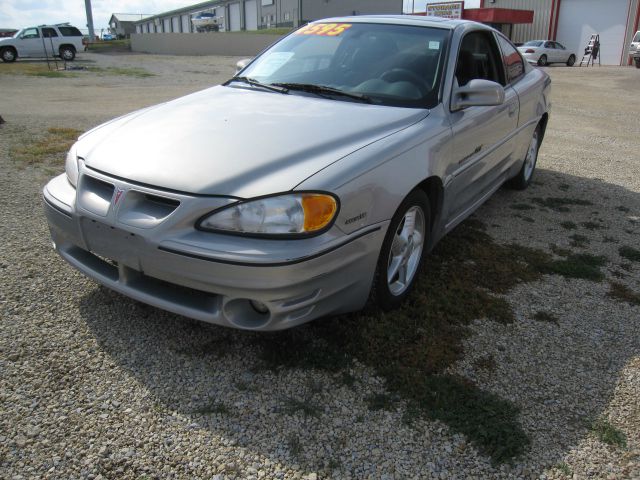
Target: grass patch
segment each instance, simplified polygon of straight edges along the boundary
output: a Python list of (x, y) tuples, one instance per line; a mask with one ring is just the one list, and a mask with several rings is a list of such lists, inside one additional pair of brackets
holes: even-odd
[(115, 75), (128, 76), (140, 78), (152, 77), (156, 75), (142, 68), (134, 67), (92, 67), (87, 68), (88, 71), (99, 74), (108, 75)]
[(497, 369), (497, 364), (493, 355), (488, 355), (480, 357), (473, 362), (474, 367), (476, 370), (488, 372), (493, 372)]
[(498, 245), (486, 232), (482, 223), (469, 218), (445, 237), (426, 259), (425, 272), (418, 277), (415, 291), (398, 310), (386, 313), (370, 306), (361, 313), (325, 319), (282, 332), (256, 334), (248, 338), (259, 345), (261, 363), (265, 369), (287, 368), (318, 369), (337, 373), (346, 370), (356, 358), (386, 380), (385, 389), (392, 398), (403, 398), (411, 418), (424, 417), (443, 421), (454, 431), (465, 435), (481, 451), (497, 463), (509, 461), (526, 451), (529, 440), (519, 423), (517, 406), (483, 390), (468, 380), (443, 373), (463, 355), (463, 341), (470, 333), (468, 326), (474, 319), (483, 318), (502, 323), (514, 321), (514, 313), (508, 302), (498, 295), (508, 293), (515, 285), (539, 280), (543, 274), (557, 274), (569, 277), (600, 280), (603, 276), (600, 270), (605, 258), (568, 253), (558, 261), (550, 253), (517, 245)]
[(600, 441), (606, 444), (626, 449), (627, 443), (626, 437), (623, 432), (615, 427), (607, 420), (603, 418), (601, 418), (593, 422), (591, 429)]
[[(239, 32), (237, 33), (247, 34), (251, 34), (262, 35), (266, 34), (273, 35), (285, 35), (293, 31), (293, 28), (285, 27), (279, 27), (277, 28), (270, 28), (255, 30), (250, 30)], [(234, 32), (225, 32), (228, 33), (236, 33)]]
[(593, 205), (593, 203), (589, 201), (581, 199), (576, 198), (560, 197), (549, 197), (543, 198), (537, 197), (532, 199), (532, 201), (542, 207), (547, 208), (559, 212), (569, 212), (570, 210), (567, 206), (584, 206)]
[[(28, 63), (18, 62), (7, 64), (3, 64), (0, 70), (0, 75), (21, 75), (42, 77), (55, 78), (73, 77), (78, 76), (72, 72), (61, 70), (57, 70), (55, 62), (50, 59), (50, 68), (45, 62), (39, 63)], [(59, 68), (63, 68), (63, 62), (58, 59), (58, 64)]]
[(516, 204), (511, 204), (509, 208), (516, 210), (530, 210), (535, 209), (535, 207), (529, 204), (522, 203), (518, 203)]
[(532, 218), (531, 217), (518, 214), (516, 214), (513, 216), (529, 223), (535, 223), (535, 220)]
[(322, 412), (322, 408), (318, 406), (313, 404), (306, 398), (302, 400), (297, 399), (292, 397), (287, 397), (284, 401), (283, 411), (290, 415), (300, 412), (306, 417), (310, 416), (318, 418)]
[(567, 230), (573, 230), (577, 228), (577, 226), (574, 222), (570, 221), (564, 221), (560, 223), (560, 225), (561, 227)]
[(88, 51), (96, 53), (102, 53), (115, 52), (130, 51), (130, 39), (123, 39), (121, 40), (102, 41), (94, 42), (90, 43), (87, 48)]
[(640, 250), (629, 246), (623, 246), (619, 248), (619, 252), (620, 256), (624, 258), (633, 262), (640, 262)]
[(536, 321), (550, 323), (557, 325), (559, 324), (559, 321), (557, 317), (552, 314), (548, 312), (542, 311), (537, 311), (533, 316), (533, 317)]
[(369, 410), (375, 411), (380, 410), (393, 411), (395, 408), (395, 401), (390, 395), (382, 393), (378, 393), (369, 396), (365, 398), (365, 402), (367, 403)]
[(606, 227), (596, 222), (588, 221), (586, 222), (580, 223), (582, 224), (580, 225), (589, 230), (594, 230), (605, 229)]
[(224, 415), (229, 414), (230, 412), (229, 408), (223, 403), (219, 401), (214, 401), (210, 403), (202, 406), (196, 409), (193, 413), (197, 414), (206, 415), (213, 415), (211, 414)]
[(41, 164), (53, 160), (58, 164), (62, 165), (65, 159), (65, 155), (82, 132), (78, 130), (69, 128), (49, 128), (43, 137), (32, 139), (28, 142), (19, 146), (11, 147), (9, 151), (11, 157), (18, 162), (30, 165)]
[(590, 242), (589, 238), (583, 235), (579, 234), (574, 234), (569, 237), (571, 240), (570, 245), (574, 247), (583, 248), (587, 246)]
[(572, 477), (573, 476), (573, 472), (567, 463), (563, 462), (555, 466), (556, 469), (561, 472), (564, 476), (568, 477)]
[(558, 188), (562, 191), (568, 191), (570, 189), (570, 185), (565, 183), (563, 183), (558, 186)]
[(606, 296), (608, 296), (619, 301), (626, 302), (632, 305), (640, 305), (640, 293), (635, 292), (626, 286), (620, 283), (616, 282), (610, 282), (610, 289)]

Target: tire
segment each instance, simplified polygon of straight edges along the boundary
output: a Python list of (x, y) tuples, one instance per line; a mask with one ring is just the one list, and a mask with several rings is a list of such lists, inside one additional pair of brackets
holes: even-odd
[(17, 53), (14, 48), (11, 47), (7, 47), (0, 50), (0, 55), (2, 59), (2, 61), (6, 63), (10, 63), (15, 61), (17, 57)]
[(537, 63), (540, 66), (547, 66), (548, 64), (547, 60), (547, 56), (543, 54), (543, 55), (540, 56)]
[(640, 57), (636, 57), (634, 60), (635, 66), (640, 69)]
[(421, 190), (414, 190), (406, 197), (398, 208), (391, 221), (382, 245), (373, 282), (370, 299), (373, 303), (378, 305), (382, 310), (387, 311), (397, 308), (411, 292), (423, 264), (425, 247), (430, 229), (430, 222), (431, 214), (427, 195)]
[(529, 186), (534, 175), (540, 145), (542, 138), (542, 128), (540, 124), (538, 124), (534, 132), (521, 169), (516, 176), (511, 179), (509, 183), (509, 186), (517, 190), (524, 190)]
[(570, 55), (570, 56), (567, 61), (566, 64), (568, 67), (572, 67), (575, 63), (576, 57), (575, 59), (575, 55)]
[(59, 50), (59, 54), (62, 59), (66, 61), (72, 61), (75, 59), (76, 53), (75, 49), (71, 46), (61, 46)]

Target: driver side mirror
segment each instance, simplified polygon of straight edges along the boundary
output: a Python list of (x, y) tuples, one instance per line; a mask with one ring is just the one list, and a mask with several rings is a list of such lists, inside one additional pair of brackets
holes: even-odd
[(502, 85), (492, 81), (481, 79), (472, 79), (462, 87), (458, 86), (456, 81), (453, 89), (451, 103), (451, 111), (457, 111), (472, 106), (495, 106), (504, 103), (505, 97), (505, 92)]
[(247, 66), (253, 59), (253, 57), (251, 58), (247, 58), (239, 60), (236, 65), (236, 69), (235, 74), (237, 74)]

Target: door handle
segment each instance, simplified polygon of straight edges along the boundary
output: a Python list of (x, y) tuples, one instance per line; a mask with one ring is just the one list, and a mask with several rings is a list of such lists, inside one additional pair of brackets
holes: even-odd
[(518, 109), (516, 103), (513, 103), (509, 105), (508, 112), (509, 116), (511, 117), (515, 115)]

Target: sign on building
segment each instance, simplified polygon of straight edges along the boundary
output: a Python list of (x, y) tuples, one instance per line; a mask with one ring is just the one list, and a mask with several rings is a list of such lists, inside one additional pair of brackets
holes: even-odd
[(464, 8), (464, 1), (453, 1), (451, 2), (447, 2), (433, 3), (427, 4), (426, 9), (426, 15), (440, 17), (450, 19), (461, 19)]

